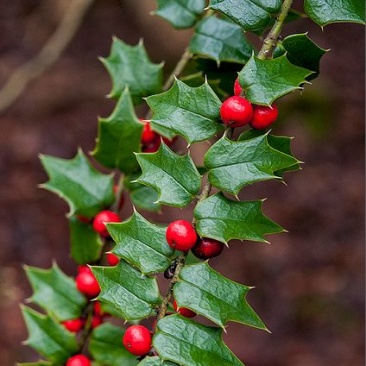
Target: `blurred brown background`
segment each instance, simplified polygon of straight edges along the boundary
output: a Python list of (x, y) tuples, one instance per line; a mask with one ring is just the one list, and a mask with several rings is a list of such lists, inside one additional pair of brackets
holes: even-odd
[[(271, 245), (233, 242), (223, 255), (211, 261), (213, 266), (232, 279), (256, 287), (249, 296), (249, 301), (270, 329), (272, 335), (231, 322), (225, 339), (232, 350), (249, 366), (360, 366), (364, 364), (364, 81), (364, 30), (362, 26), (347, 24), (329, 25), (323, 31), (306, 19), (287, 26), (285, 33), (306, 32), (321, 46), (332, 50), (323, 58), (320, 77), (302, 93), (294, 93), (280, 101), (280, 119), (273, 129), (273, 133), (294, 136), (293, 149), (296, 157), (305, 162), (302, 171), (286, 175), (287, 186), (276, 182), (261, 183), (244, 190), (241, 195), (244, 199), (268, 198), (264, 205), (264, 212), (290, 232), (269, 237)], [(40, 153), (69, 159), (75, 155), (78, 145), (86, 152), (93, 150), (97, 127), (97, 116), (109, 116), (115, 103), (105, 98), (111, 87), (109, 78), (97, 56), (108, 56), (112, 34), (135, 46), (141, 36), (154, 63), (166, 60), (166, 71), (171, 70), (189, 40), (190, 31), (175, 31), (163, 20), (148, 14), (156, 6), (153, 0), (132, 1), (102, 0), (92, 2), (71, 42), (55, 64), (29, 85), (16, 102), (0, 113), (0, 173), (1, 179), (0, 242), (0, 319), (1, 325), (0, 348), (0, 366), (38, 359), (34, 352), (20, 343), (28, 336), (17, 305), (32, 294), (22, 269), (22, 263), (47, 269), (54, 259), (67, 274), (75, 275), (75, 266), (68, 254), (68, 229), (65, 217), (67, 205), (54, 195), (36, 187), (47, 179), (38, 159)], [(30, 60), (41, 48), (57, 27), (69, 1), (48, 1), (34, 0), (12, 1), (0, 0), (0, 88), (17, 67)], [(180, 210), (165, 209), (162, 216), (154, 215), (150, 217), (163, 223), (180, 216)], [(127, 207), (121, 216), (127, 217), (130, 211)]]

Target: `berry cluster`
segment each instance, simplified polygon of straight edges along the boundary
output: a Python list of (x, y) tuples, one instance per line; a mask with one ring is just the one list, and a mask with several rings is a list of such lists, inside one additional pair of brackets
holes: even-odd
[(142, 133), (141, 138), (142, 148), (142, 152), (147, 153), (151, 153), (156, 152), (159, 148), (161, 144), (162, 141), (167, 145), (169, 146), (173, 144), (175, 140), (175, 137), (171, 140), (167, 138), (162, 136), (156, 132), (152, 130), (150, 121), (144, 120), (140, 120), (144, 124)]
[(243, 91), (237, 78), (234, 85), (234, 95), (226, 99), (222, 104), (220, 110), (220, 115), (223, 122), (230, 127), (234, 128), (241, 127), (248, 124), (255, 129), (264, 129), (268, 127), (276, 121), (278, 116), (278, 108), (274, 103), (270, 106), (252, 105), (247, 99), (241, 96)]

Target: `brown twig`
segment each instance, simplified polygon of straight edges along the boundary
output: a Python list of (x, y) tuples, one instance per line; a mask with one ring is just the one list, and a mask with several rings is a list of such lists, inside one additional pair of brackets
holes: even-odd
[(0, 112), (4, 111), (13, 104), (26, 88), (31, 81), (41, 75), (51, 66), (56, 62), (79, 28), (83, 18), (86, 12), (94, 0), (73, 0), (67, 8), (56, 31), (52, 34), (46, 43), (36, 56), (21, 66), (12, 73), (7, 81), (0, 91)]

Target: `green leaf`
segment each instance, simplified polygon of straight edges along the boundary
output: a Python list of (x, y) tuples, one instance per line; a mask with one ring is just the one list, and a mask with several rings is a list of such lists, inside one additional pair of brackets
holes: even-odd
[(166, 228), (151, 223), (135, 211), (128, 221), (121, 223), (107, 224), (108, 231), (116, 244), (113, 249), (112, 252), (140, 270), (143, 274), (148, 275), (165, 271), (169, 267), (174, 250), (171, 249), (167, 243), (165, 237)]
[(23, 306), (21, 308), (29, 334), (28, 338), (24, 343), (34, 349), (47, 359), (56, 363), (63, 363), (71, 356), (76, 353), (78, 349), (78, 345), (76, 341), (75, 335), (68, 331), (59, 323), (52, 318), (41, 314), (27, 307)]
[(161, 205), (155, 202), (158, 200), (158, 194), (155, 190), (150, 187), (140, 184), (135, 181), (141, 174), (141, 172), (135, 174), (129, 175), (125, 177), (124, 182), (125, 188), (129, 191), (130, 195), (133, 205), (140, 209), (155, 212), (160, 211)]
[(107, 118), (99, 118), (98, 136), (96, 140), (96, 147), (92, 153), (97, 161), (108, 168), (117, 168), (123, 172), (128, 173), (135, 171), (139, 167), (133, 152), (140, 152), (141, 136), (143, 128), (143, 124), (136, 117), (128, 89), (125, 89), (121, 95), (112, 114)]
[(278, 54), (286, 52), (288, 60), (293, 64), (305, 68), (314, 72), (314, 73), (308, 76), (307, 80), (315, 79), (319, 75), (320, 69), (320, 60), (322, 57), (328, 50), (321, 48), (308, 37), (306, 33), (302, 34), (297, 34), (291, 35), (285, 38), (281, 43), (281, 47), (276, 49), (274, 53), (274, 57), (280, 56)]
[(174, 287), (173, 293), (179, 307), (189, 308), (199, 314), (204, 316), (223, 328), (229, 321), (238, 322), (246, 325), (265, 330), (267, 329), (263, 323), (247, 302), (246, 297), (251, 287), (244, 286), (228, 279), (212, 269), (207, 262), (200, 262), (202, 263), (186, 266), (180, 271), (179, 280)]
[(281, 0), (210, 0), (209, 4), (209, 8), (220, 12), (230, 18), (247, 31), (261, 31), (271, 22), (271, 16), (276, 14), (279, 10), (281, 5)]
[(253, 55), (251, 59), (247, 63), (239, 74), (239, 82), (245, 92), (246, 98), (255, 104), (262, 105), (270, 105), (278, 98), (297, 89), (303, 89), (299, 85), (306, 83), (306, 77), (313, 73), (312, 71), (296, 66), (289, 62), (286, 55), (281, 56), (274, 59), (270, 59), (262, 60)]
[(107, 58), (100, 58), (106, 68), (112, 80), (112, 89), (109, 96), (113, 98), (118, 99), (127, 86), (129, 88), (134, 104), (140, 103), (142, 98), (152, 94), (159, 93), (162, 89), (162, 81), (163, 73), (162, 64), (152, 64), (141, 41), (135, 46), (128, 45), (114, 36), (110, 54)]
[(50, 179), (49, 181), (40, 186), (57, 194), (69, 204), (70, 210), (69, 215), (80, 215), (89, 218), (94, 217), (98, 212), (112, 204), (114, 199), (113, 186), (113, 176), (104, 174), (98, 171), (94, 168), (79, 148), (77, 155), (71, 160), (42, 155), (40, 159)]
[(103, 245), (100, 235), (94, 231), (91, 224), (82, 222), (76, 217), (73, 216), (69, 218), (70, 238), (71, 242), (71, 257), (79, 264), (93, 263), (99, 259), (101, 254), (101, 250)]
[(202, 13), (204, 9), (205, 5), (205, 0), (157, 0), (158, 9), (153, 13), (159, 16), (171, 23), (173, 27), (177, 29), (181, 29), (188, 28), (194, 25)]
[(101, 292), (98, 297), (98, 299), (111, 305), (117, 310), (122, 317), (129, 321), (142, 319), (154, 314), (154, 308), (160, 301), (158, 285), (155, 278), (151, 278), (143, 275), (137, 270), (132, 267), (126, 262), (120, 261), (119, 265), (112, 267), (92, 267), (92, 270), (101, 288)]
[(304, 0), (304, 10), (310, 18), (320, 26), (324, 26), (328, 24), (340, 22), (348, 22), (365, 24), (365, 0)]
[(243, 366), (239, 359), (229, 350), (222, 340), (222, 329), (200, 324), (176, 314), (176, 315), (167, 316), (160, 320), (157, 325), (157, 331), (153, 338), (153, 346), (157, 351), (161, 358), (186, 366), (205, 366), (209, 365), (232, 366)]
[(93, 358), (95, 360), (106, 366), (134, 366), (138, 364), (137, 357), (128, 352), (122, 343), (122, 338), (125, 332), (125, 328), (118, 327), (109, 323), (104, 323), (93, 330), (90, 338), (89, 351)]
[(241, 27), (231, 22), (212, 16), (201, 20), (197, 25), (194, 36), (191, 40), (189, 47), (191, 53), (205, 56), (215, 59), (219, 64), (221, 61), (234, 62), (245, 64), (251, 56), (253, 51), (253, 48), (244, 35)]
[(142, 174), (137, 180), (137, 182), (151, 187), (158, 191), (159, 197), (156, 203), (179, 207), (183, 207), (190, 203), (194, 197), (198, 194), (201, 184), (201, 177), (196, 168), (193, 161), (189, 155), (180, 156), (171, 151), (163, 142), (156, 153), (142, 153), (136, 155), (142, 170)]
[(55, 262), (50, 269), (46, 270), (38, 268), (26, 266), (25, 269), (26, 274), (34, 292), (30, 300), (37, 304), (56, 317), (60, 321), (78, 318), (86, 305), (86, 299), (77, 289), (74, 280), (63, 273), (58, 267)]
[(146, 101), (154, 113), (152, 120), (154, 125), (166, 127), (176, 134), (183, 136), (189, 143), (201, 141), (211, 138), (224, 128), (219, 122), (220, 120), (219, 110), (220, 112), (221, 102), (207, 82), (200, 86), (193, 88), (176, 79), (172, 87), (166, 92), (148, 97)]
[(153, 356), (151, 357), (145, 357), (137, 366), (179, 366), (178, 364), (169, 361), (165, 361), (163, 360), (158, 356)]
[[(269, 134), (267, 134), (267, 139), (269, 144), (272, 148), (281, 152), (288, 155), (293, 156), (291, 148), (291, 144), (292, 138), (285, 136), (276, 136)], [(248, 129), (239, 136), (238, 141), (242, 141), (254, 138), (262, 135), (267, 133), (263, 130)], [(300, 164), (296, 163), (285, 168), (275, 171), (274, 174), (282, 178), (285, 172), (294, 171), (301, 169)]]
[(196, 230), (201, 237), (206, 237), (215, 239), (225, 243), (232, 239), (248, 240), (262, 242), (266, 242), (263, 235), (278, 233), (284, 231), (281, 227), (263, 215), (261, 210), (262, 206), (262, 201), (247, 201), (243, 202), (233, 201), (227, 198), (220, 192), (198, 203), (194, 211), (194, 216), (196, 220)]
[(240, 141), (233, 141), (228, 139), (224, 136), (209, 149), (206, 154), (204, 163), (208, 170), (208, 177), (211, 184), (220, 189), (235, 195), (245, 186), (257, 182), (272, 179), (281, 179), (274, 172), (297, 164), (298, 160), (291, 156), (272, 148), (268, 142), (267, 133), (248, 140)]
[(55, 366), (57, 365), (52, 362), (50, 362), (41, 360), (37, 362), (17, 363), (16, 366)]

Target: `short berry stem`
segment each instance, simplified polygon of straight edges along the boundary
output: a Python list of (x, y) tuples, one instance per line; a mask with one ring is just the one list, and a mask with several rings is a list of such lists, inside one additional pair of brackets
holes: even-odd
[(291, 7), (293, 0), (284, 0), (281, 7), (280, 11), (274, 24), (270, 31), (266, 37), (260, 50), (257, 57), (260, 59), (265, 59), (269, 57), (273, 49), (276, 45), (285, 20)]

